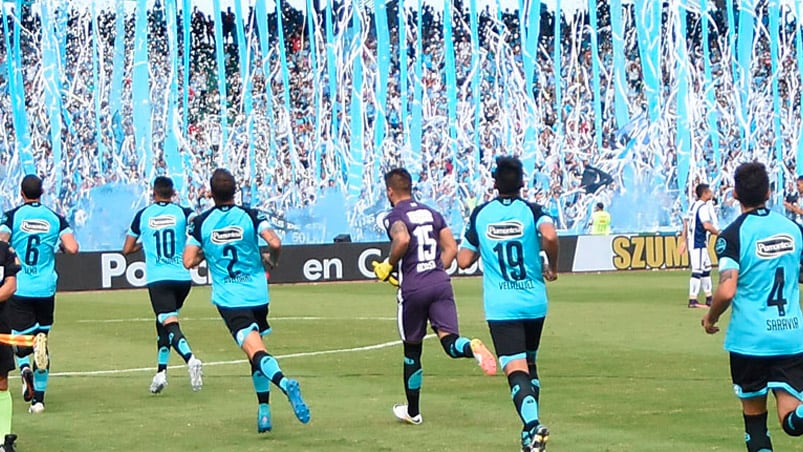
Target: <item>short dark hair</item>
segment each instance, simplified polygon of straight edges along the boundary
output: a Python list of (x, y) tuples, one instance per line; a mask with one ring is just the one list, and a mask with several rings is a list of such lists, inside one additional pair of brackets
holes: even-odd
[(171, 198), (175, 194), (174, 185), (172, 179), (168, 177), (164, 176), (159, 176), (154, 179), (153, 185), (153, 190), (156, 196), (160, 198), (167, 199)]
[(797, 182), (803, 182), (803, 175), (801, 175), (797, 177)]
[(696, 186), (695, 191), (697, 198), (699, 198), (710, 188), (709, 184), (701, 183)]
[(764, 164), (757, 162), (751, 162), (742, 164), (736, 168), (734, 175), (735, 189), (739, 201), (745, 208), (758, 207), (762, 205), (766, 202), (769, 189), (769, 177)]
[(405, 168), (396, 168), (389, 171), (385, 174), (385, 184), (387, 188), (391, 188), (395, 192), (403, 194), (410, 194), (412, 190), (412, 179), (410, 174)]
[(513, 195), (518, 194), (523, 185), (523, 168), (522, 163), (518, 158), (512, 157), (498, 157), (496, 160), (496, 168), (493, 174), (496, 188), (500, 195)]
[(30, 174), (25, 176), (22, 180), (21, 185), (21, 190), (26, 199), (38, 199), (43, 195), (42, 181), (39, 177), (35, 175)]
[(604, 204), (602, 202), (598, 202), (596, 205), (596, 209), (597, 208), (601, 210), (605, 209), (604, 208)]
[(221, 168), (219, 168), (214, 170), (210, 179), (210, 187), (213, 199), (217, 203), (229, 202), (233, 200), (236, 189), (236, 183), (233, 175), (228, 170)]

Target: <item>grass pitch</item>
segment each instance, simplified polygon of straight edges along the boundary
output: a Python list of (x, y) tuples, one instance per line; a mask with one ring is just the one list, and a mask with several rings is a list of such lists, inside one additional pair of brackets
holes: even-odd
[[(210, 303), (208, 288), (194, 288), (182, 313), (181, 326), (195, 352), (206, 364), (204, 390), (193, 394), (184, 366), (169, 369), (169, 385), (160, 396), (147, 392), (155, 367), (155, 325), (146, 290), (58, 295), (56, 321), (51, 337), (52, 371), (44, 415), (30, 415), (20, 395), (18, 373), (10, 379), (15, 411), (14, 425), (20, 451), (233, 451), (281, 450), (286, 451), (485, 451), (518, 450), (520, 423), (512, 405), (505, 376), (486, 377), (472, 360), (450, 360), (434, 338), (424, 342), (423, 425), (401, 425), (392, 416), (391, 405), (404, 401), (402, 382), (402, 349), (396, 332), (394, 292), (382, 283), (343, 283), (339, 284), (272, 286), (271, 320), (274, 332), (265, 341), (287, 375), (299, 379), (313, 417), (309, 426), (297, 423), (283, 394), (272, 388), (273, 433), (256, 434), (256, 398), (251, 385), (250, 369)], [(731, 390), (727, 357), (722, 348), (723, 334), (707, 337), (699, 325), (703, 311), (686, 308), (688, 276), (686, 272), (645, 272), (592, 275), (563, 275), (549, 287), (551, 303), (539, 355), (542, 419), (552, 430), (549, 451), (744, 451), (742, 420), (738, 402)], [(480, 279), (455, 280), (462, 333), (491, 342), (482, 315)], [(803, 442), (783, 435), (771, 406), (770, 427), (776, 450), (803, 450)], [(184, 364), (175, 353), (170, 357), (173, 365)]]

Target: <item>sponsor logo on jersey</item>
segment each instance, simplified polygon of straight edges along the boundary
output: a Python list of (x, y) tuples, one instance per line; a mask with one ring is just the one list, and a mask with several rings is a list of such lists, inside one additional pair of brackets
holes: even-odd
[(524, 232), (524, 226), (520, 221), (514, 220), (509, 220), (499, 223), (489, 224), (486, 229), (486, 237), (492, 240), (503, 240), (522, 237)]
[(213, 230), (211, 234), (211, 242), (215, 244), (223, 244), (235, 242), (243, 239), (243, 228), (236, 226), (232, 226), (221, 229)]
[(21, 230), (27, 233), (45, 233), (49, 232), (51, 228), (51, 224), (44, 220), (24, 220), (21, 225)]
[(794, 238), (790, 235), (786, 234), (778, 234), (756, 242), (756, 256), (763, 259), (772, 259), (786, 254), (790, 254), (794, 252), (795, 248)]
[[(407, 216), (409, 221), (414, 224), (424, 224), (433, 223), (434, 221), (432, 213), (426, 209), (420, 209), (407, 212)], [(411, 206), (415, 206), (415, 204), (411, 204)]]
[(150, 228), (157, 230), (175, 226), (177, 224), (177, 220), (175, 216), (171, 215), (162, 215), (158, 216), (149, 218), (148, 223)]

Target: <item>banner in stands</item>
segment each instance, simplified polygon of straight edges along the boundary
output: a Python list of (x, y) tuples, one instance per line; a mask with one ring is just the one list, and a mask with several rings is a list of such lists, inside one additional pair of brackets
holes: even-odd
[[(271, 283), (292, 283), (369, 280), (374, 278), (370, 261), (383, 259), (388, 254), (389, 242), (379, 243), (342, 243), (327, 245), (303, 245), (283, 247), (280, 265), (269, 274)], [(122, 289), (144, 287), (146, 283), (144, 259), (141, 253), (125, 256), (119, 252), (89, 252), (76, 255), (57, 255), (57, 270), (59, 274), (59, 291)], [(565, 272), (570, 271), (576, 237), (561, 237), (559, 264), (559, 271)], [(210, 284), (205, 262), (191, 273), (194, 284), (201, 285)], [(481, 274), (481, 262), (465, 270), (457, 270), (456, 261), (448, 271), (454, 276), (471, 276)]]
[[(610, 236), (577, 236), (576, 248), (572, 261), (571, 271), (577, 272), (658, 269), (668, 269), (689, 268), (689, 257), (687, 252), (679, 253), (680, 237), (675, 235), (612, 235)], [(716, 255), (713, 251), (713, 241), (709, 241), (709, 248), (712, 264), (717, 265)]]

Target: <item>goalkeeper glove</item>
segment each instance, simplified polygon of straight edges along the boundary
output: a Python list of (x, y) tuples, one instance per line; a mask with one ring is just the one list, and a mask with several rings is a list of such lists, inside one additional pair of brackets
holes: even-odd
[(393, 269), (387, 259), (382, 262), (374, 261), (372, 263), (374, 273), (378, 279), (388, 282), (395, 287), (399, 287), (398, 279), (392, 275)]

